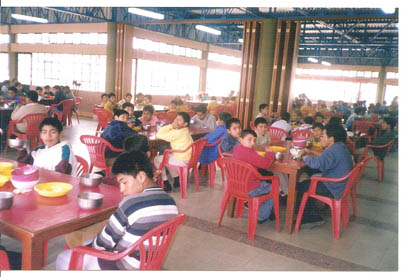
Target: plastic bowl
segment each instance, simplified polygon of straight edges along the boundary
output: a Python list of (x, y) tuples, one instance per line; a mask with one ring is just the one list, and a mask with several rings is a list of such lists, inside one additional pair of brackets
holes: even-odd
[(11, 177), (13, 181), (22, 182), (30, 182), (39, 180), (39, 169), (36, 167), (31, 165), (27, 165), (16, 169), (11, 172)]
[(10, 180), (10, 176), (2, 175), (0, 175), (0, 187), (4, 185)]
[(34, 186), (38, 184), (39, 180), (29, 181), (18, 181), (11, 179), (11, 181), (13, 185), (15, 188), (27, 191), (29, 191), (33, 190)]
[(24, 147), (25, 143), (25, 140), (21, 140), (17, 138), (15, 139), (9, 139), (8, 142), (8, 146), (11, 148)]
[(67, 183), (57, 182), (49, 182), (47, 183), (43, 183), (35, 186), (34, 189), (36, 192), (42, 196), (47, 197), (59, 197), (65, 195), (72, 189), (72, 185)]
[(283, 152), (287, 149), (285, 147), (279, 146), (268, 146), (268, 148), (272, 150), (274, 152)]
[(294, 140), (293, 141), (293, 145), (300, 148), (304, 148), (306, 145), (306, 139), (302, 139), (300, 140), (296, 139)]
[(86, 173), (88, 174), (83, 174), (80, 179), (81, 184), (82, 184), (85, 186), (92, 187), (96, 187), (102, 182), (103, 178), (103, 176), (98, 174), (90, 174)]
[(0, 210), (10, 209), (13, 203), (14, 194), (11, 192), (0, 192)]
[(99, 193), (91, 192), (83, 192), (79, 194), (78, 193), (77, 199), (78, 197), (78, 205), (81, 209), (85, 209), (85, 210), (97, 208), (101, 206), (103, 201), (104, 195)]

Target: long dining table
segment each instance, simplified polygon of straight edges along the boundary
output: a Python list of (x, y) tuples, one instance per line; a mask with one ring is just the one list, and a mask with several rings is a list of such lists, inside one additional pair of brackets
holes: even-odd
[[(14, 195), (14, 202), (11, 208), (7, 210), (0, 210), (0, 233), (14, 238), (22, 242), (22, 269), (27, 270), (36, 269), (40, 269), (44, 266), (43, 262), (44, 248), (47, 244), (47, 241), (57, 236), (71, 232), (107, 219), (113, 214), (122, 198), (122, 195), (118, 187), (102, 184), (94, 188), (86, 187), (80, 184), (80, 179), (72, 176), (44, 169), (39, 169), (40, 178), (39, 183), (52, 182), (63, 182), (71, 184), (74, 187), (65, 196), (57, 197), (45, 197), (41, 196), (35, 191), (28, 192)], [(103, 203), (99, 208), (88, 210), (80, 209), (77, 203), (77, 195), (81, 192), (85, 191), (102, 193), (104, 196)], [(15, 189), (10, 181), (0, 187), (0, 191), (12, 191)], [(15, 168), (22, 165), (8, 159), (0, 158), (0, 161), (13, 163)]]

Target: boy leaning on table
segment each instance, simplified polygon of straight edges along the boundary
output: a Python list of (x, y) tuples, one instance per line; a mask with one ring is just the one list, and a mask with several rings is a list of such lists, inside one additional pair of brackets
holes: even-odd
[(76, 172), (77, 161), (74, 155), (71, 147), (69, 143), (61, 141), (63, 128), (62, 123), (56, 118), (50, 117), (44, 119), (40, 124), (39, 128), (40, 130), (40, 137), (44, 144), (38, 147), (29, 154), (25, 148), (17, 148), (18, 152), (17, 162), (31, 164), (38, 167), (58, 172), (66, 174), (71, 174)]
[[(115, 212), (110, 218), (107, 225), (93, 238), (87, 241), (82, 244), (96, 249), (111, 252), (121, 252), (134, 243), (150, 230), (176, 216), (178, 212), (175, 201), (164, 191), (152, 181), (153, 175), (152, 166), (146, 154), (140, 151), (123, 152), (118, 156), (112, 168), (112, 173), (117, 176), (120, 186), (120, 190), (124, 196)], [(83, 270), (115, 270), (119, 269), (128, 270), (134, 270), (139, 268), (139, 253), (134, 252), (117, 261), (109, 261), (97, 258), (89, 255), (85, 255), (83, 261)], [(68, 269), (72, 249), (64, 251), (58, 255), (56, 262), (56, 270), (64, 270)]]

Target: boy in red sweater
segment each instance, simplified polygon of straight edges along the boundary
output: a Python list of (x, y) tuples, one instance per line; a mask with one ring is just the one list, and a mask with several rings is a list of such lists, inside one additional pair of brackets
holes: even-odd
[[(266, 171), (266, 169), (270, 167), (273, 162), (274, 158), (274, 153), (270, 149), (266, 148), (266, 153), (264, 157), (260, 156), (253, 148), (256, 143), (256, 138), (257, 136), (255, 132), (251, 130), (243, 130), (239, 139), (240, 144), (235, 147), (232, 153), (232, 158), (245, 162), (260, 170), (257, 170), (263, 175), (273, 176), (272, 172)], [(248, 182), (249, 197), (253, 197), (269, 193), (271, 189), (272, 184), (265, 181), (262, 181), (254, 177)], [(273, 206), (273, 199), (271, 198), (261, 203), (260, 208), (259, 207), (258, 223), (261, 224), (268, 219), (272, 220), (275, 218), (274, 213), (271, 214)]]

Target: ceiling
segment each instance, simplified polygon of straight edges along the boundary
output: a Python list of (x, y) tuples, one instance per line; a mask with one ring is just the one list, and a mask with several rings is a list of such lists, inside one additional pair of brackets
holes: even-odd
[[(119, 22), (126, 22), (138, 27), (199, 41), (236, 49), (241, 49), (241, 44), (238, 40), (243, 34), (243, 22), (247, 20), (258, 20), (270, 18), (297, 20), (301, 21), (301, 32), (299, 48), (299, 62), (308, 63), (308, 57), (315, 57), (334, 64), (388, 66), (398, 66), (398, 8), (393, 14), (387, 14), (378, 8), (250, 8), (238, 7), (216, 8), (201, 7), (185, 8), (172, 7), (158, 8), (143, 8), (166, 15), (164, 20), (157, 20), (129, 13), (128, 8), (92, 7), (2, 7), (0, 11), (1, 24), (32, 24), (32, 22), (11, 19), (11, 13), (16, 13), (45, 18), (51, 23)], [(223, 31), (219, 37), (195, 29), (195, 24), (202, 24)]]

